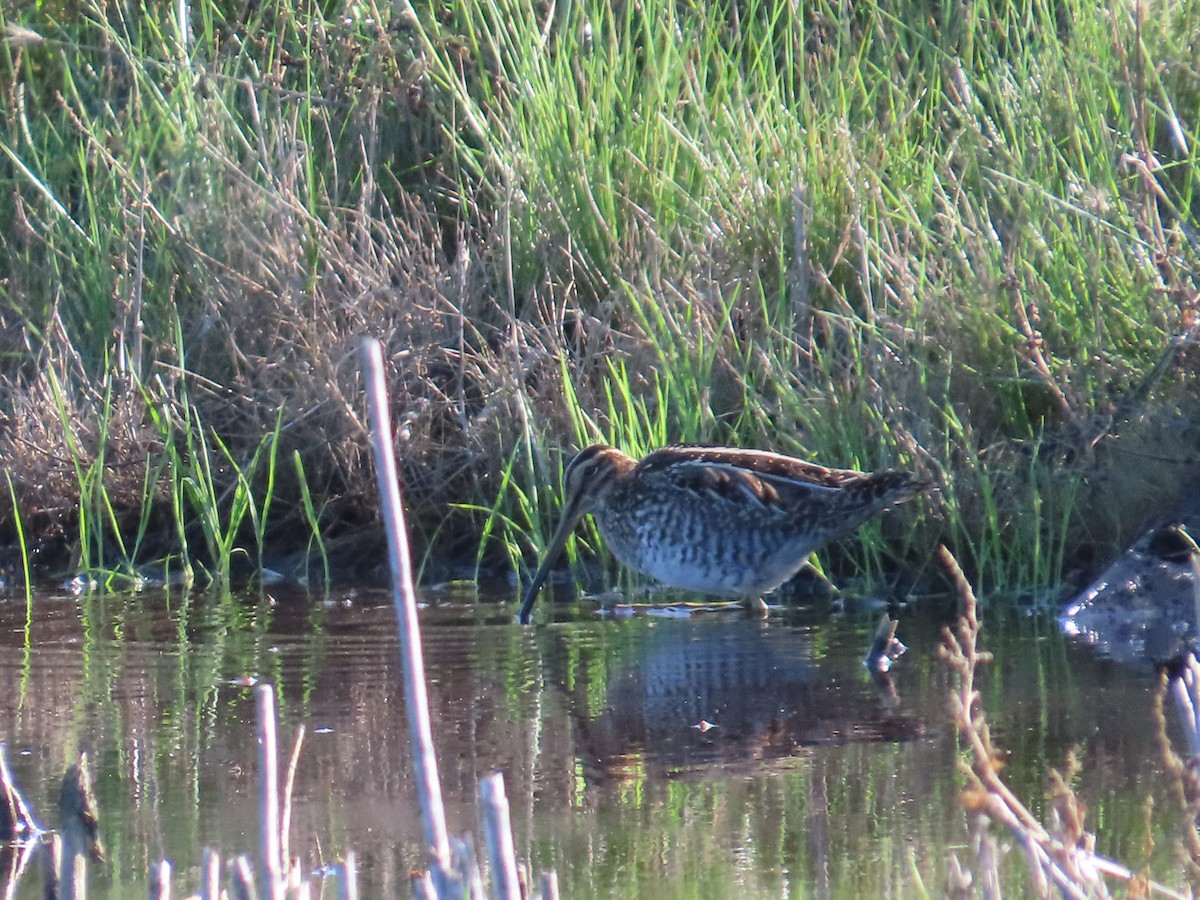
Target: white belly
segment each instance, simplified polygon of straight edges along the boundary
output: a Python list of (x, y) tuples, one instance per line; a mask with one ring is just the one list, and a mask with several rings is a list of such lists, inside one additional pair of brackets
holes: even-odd
[(626, 566), (672, 587), (704, 594), (732, 598), (759, 597), (775, 589), (792, 577), (802, 568), (813, 548), (793, 541), (770, 552), (732, 543), (715, 549), (706, 549), (700, 545), (682, 542), (664, 546), (648, 535), (632, 541), (611, 540), (602, 527), (601, 531), (614, 555)]
[(795, 575), (803, 566), (807, 558), (790, 553), (777, 555), (754, 566), (738, 566), (738, 567), (691, 565), (672, 558), (651, 558), (644, 560), (638, 570), (672, 587), (723, 597), (759, 597), (774, 590)]

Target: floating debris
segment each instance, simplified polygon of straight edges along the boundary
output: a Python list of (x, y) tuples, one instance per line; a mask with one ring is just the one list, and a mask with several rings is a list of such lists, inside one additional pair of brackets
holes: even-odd
[[(645, 603), (620, 603), (603, 606), (595, 612), (598, 616), (622, 619), (638, 616), (671, 619), (684, 619), (699, 615), (714, 613), (748, 613), (746, 603), (738, 599), (733, 601), (681, 601), (666, 605)], [(768, 611), (782, 609), (779, 605), (765, 606)]]
[(888, 673), (895, 662), (907, 651), (907, 647), (895, 636), (899, 620), (893, 619), (885, 612), (873, 636), (871, 644), (863, 664), (874, 673)]
[(77, 596), (90, 592), (96, 589), (98, 585), (95, 580), (84, 574), (79, 574), (65, 581), (62, 585), (62, 589), (70, 595)]

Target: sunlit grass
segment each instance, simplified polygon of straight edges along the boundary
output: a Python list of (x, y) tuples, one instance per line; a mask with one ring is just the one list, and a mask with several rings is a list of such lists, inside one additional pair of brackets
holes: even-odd
[[(286, 532), (319, 556), (326, 584), (337, 574), (316, 529), (358, 520), (375, 495), (364, 459), (352, 347), (363, 332), (388, 339), (403, 469), (421, 559), (473, 543), (478, 567), (519, 570), (533, 560), (554, 525), (563, 466), (576, 449), (603, 440), (637, 456), (670, 441), (766, 446), (835, 466), (914, 468), (936, 480), (941, 491), (833, 552), (834, 568), (875, 579), (950, 543), (981, 586), (1051, 587), (1083, 540), (1114, 543), (1123, 535), (1080, 527), (1097, 501), (1117, 510), (1149, 490), (1135, 483), (1096, 500), (1115, 441), (1147, 446), (1170, 431), (1177, 462), (1143, 474), (1160, 492), (1193, 462), (1196, 246), (1189, 230), (1196, 188), (1197, 11), (1190, 6), (1098, 8), (1081, 4), (802, 4), (757, 0), (732, 7), (584, 2), (545, 9), (499, 0), (436, 7), (332, 7), (275, 0), (239, 12), (210, 2), (155, 8), (135, 22), (100, 4), (75, 17), (51, 6), (1, 13), (2, 155), (0, 314), (19, 338), (0, 346), (1, 408), (17, 417), (48, 393), (58, 419), (3, 448), (30, 533), (67, 520), (46, 506), (45, 470), (67, 484), (76, 508), (63, 537), (85, 571), (133, 576), (149, 556), (223, 582), (237, 553), (261, 568)], [(154, 447), (111, 436), (134, 388)], [(33, 452), (53, 430), (68, 435), (40, 458)]]

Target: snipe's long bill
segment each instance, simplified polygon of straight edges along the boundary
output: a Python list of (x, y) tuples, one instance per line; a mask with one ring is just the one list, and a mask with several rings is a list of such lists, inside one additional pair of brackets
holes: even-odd
[(639, 461), (607, 445), (594, 445), (580, 452), (566, 469), (562, 516), (522, 604), (518, 620), (527, 624), (536, 596), (580, 518), (590, 513), (611, 552), (625, 565), (670, 586), (711, 595), (753, 600), (775, 589), (798, 572), (813, 551), (851, 531), (886, 508), (913, 496), (928, 485), (909, 472), (890, 470), (869, 473), (829, 468), (771, 452), (725, 448), (673, 446), (654, 451)]

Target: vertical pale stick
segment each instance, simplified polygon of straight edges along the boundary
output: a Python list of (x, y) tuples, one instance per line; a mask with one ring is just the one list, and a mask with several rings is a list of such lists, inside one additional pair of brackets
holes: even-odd
[(555, 870), (547, 870), (540, 873), (541, 900), (560, 900), (560, 896), (557, 875)]
[(290, 865), (291, 860), (290, 837), (290, 832), (292, 805), (293, 796), (300, 755), (305, 735), (305, 725), (300, 725), (297, 729), (296, 737), (289, 762), (283, 790), (279, 832), (281, 865)]
[(150, 869), (149, 890), (149, 900), (171, 900), (171, 876), (172, 870), (170, 860), (164, 859), (151, 865)]
[(264, 900), (281, 900), (283, 893), (281, 866), (278, 764), (275, 701), (272, 685), (261, 684), (255, 687), (255, 696), (259, 733), (260, 755), (260, 841), (262, 892)]
[(62, 867), (62, 858), (63, 852), (62, 839), (57, 832), (50, 832), (44, 835), (40, 846), (41, 868), (43, 879), (43, 897), (48, 898), (60, 898), (60, 871)]
[(336, 900), (358, 900), (359, 896), (357, 885), (357, 869), (356, 858), (354, 852), (348, 852), (343, 861), (337, 863), (334, 868), (336, 879)]
[(201, 900), (221, 900), (222, 894), (220, 883), (221, 869), (221, 859), (219, 851), (211, 847), (206, 847), (202, 850), (200, 870), (201, 877), (200, 896)]
[(415, 873), (410, 874), (410, 880), (412, 892), (414, 900), (440, 900), (428, 871), (421, 873)]
[(230, 865), (230, 897), (234, 900), (257, 900), (257, 892), (255, 888), (252, 862), (247, 854), (243, 854), (234, 859)]
[(6, 808), (5, 818), (10, 819), (10, 831), (0, 836), (0, 840), (8, 842), (31, 833), (40, 833), (42, 829), (37, 825), (23, 797), (17, 788), (6, 758), (7, 744), (0, 740), (0, 801)]
[(480, 795), (486, 844), (494, 896), (500, 900), (521, 900), (521, 891), (517, 871), (515, 853), (510, 821), (509, 808), (502, 773), (495, 773), (480, 780)]
[(98, 862), (104, 861), (104, 850), (98, 834), (98, 812), (87, 752), (81, 752), (76, 764), (69, 767), (63, 778), (60, 796), (60, 815), (63, 840), (59, 874), (59, 900), (84, 900), (87, 895), (87, 856)]
[(405, 696), (410, 736), (426, 841), (435, 860), (438, 880), (449, 870), (450, 854), (442, 796), (430, 719), (411, 562), (397, 470), (393, 450), (381, 344), (375, 338), (364, 338), (362, 346), (371, 435), (382, 511), (387, 533), (389, 561), (393, 584), (393, 598), (397, 615), (405, 683)]

